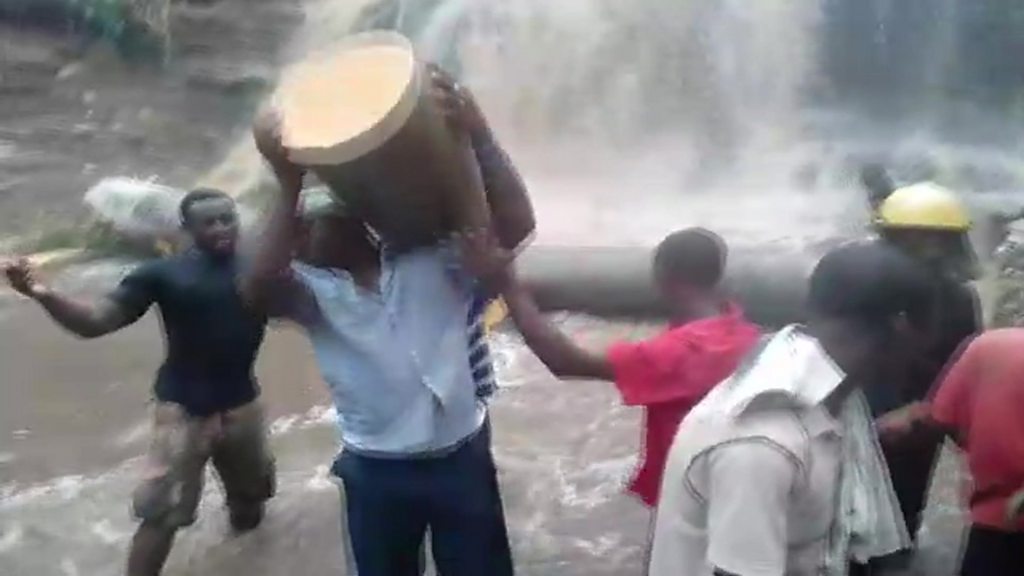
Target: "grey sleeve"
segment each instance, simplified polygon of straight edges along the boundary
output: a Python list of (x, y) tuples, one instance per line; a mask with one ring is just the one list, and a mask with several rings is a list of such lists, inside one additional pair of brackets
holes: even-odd
[(779, 446), (766, 441), (752, 439), (720, 446), (707, 455), (708, 476), (707, 563), (720, 572), (745, 576), (783, 576), (786, 571), (788, 543), (787, 528), (787, 516), (790, 494), (799, 471), (799, 464), (795, 457)]

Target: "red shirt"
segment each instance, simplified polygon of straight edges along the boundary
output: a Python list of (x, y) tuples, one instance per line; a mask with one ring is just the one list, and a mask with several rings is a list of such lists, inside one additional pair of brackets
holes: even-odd
[(639, 343), (618, 343), (609, 350), (608, 358), (613, 369), (616, 383), (625, 404), (645, 407), (644, 433), (640, 466), (628, 489), (638, 495), (648, 506), (656, 506), (668, 453), (681, 420), (712, 388), (731, 374), (745, 354), (754, 346), (760, 335), (758, 327), (748, 322), (737, 305), (729, 305), (722, 315), (673, 327), (650, 339)]
[(974, 340), (942, 381), (932, 404), (932, 416), (936, 421), (955, 430), (957, 441), (965, 451), (968, 465), (973, 479), (969, 501), (972, 520), (975, 524), (1001, 530), (1024, 530), (1024, 521), (1009, 527), (1004, 517), (1010, 496), (1024, 487), (1024, 329), (1005, 329), (986, 332)]

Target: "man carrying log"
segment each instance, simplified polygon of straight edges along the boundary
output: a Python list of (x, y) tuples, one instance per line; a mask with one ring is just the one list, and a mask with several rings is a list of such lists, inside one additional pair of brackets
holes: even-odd
[(82, 338), (97, 338), (136, 323), (155, 303), (160, 309), (168, 351), (155, 382), (154, 436), (145, 478), (133, 497), (134, 512), (142, 522), (133, 539), (127, 567), (128, 576), (158, 576), (169, 553), (177, 530), (193, 523), (200, 500), (206, 463), (211, 460), (224, 486), (231, 525), (237, 531), (253, 530), (262, 520), (265, 501), (275, 493), (275, 468), (266, 443), (263, 412), (253, 371), (254, 362), (264, 336), (266, 316), (247, 307), (237, 292), (238, 258), (236, 254), (238, 219), (234, 201), (224, 192), (203, 189), (188, 193), (179, 205), (182, 224), (195, 245), (180, 255), (139, 265), (108, 295), (90, 303), (62, 294), (39, 280), (26, 259), (3, 267), (12, 288), (39, 303), (60, 326)]
[[(310, 219), (304, 262), (293, 261), (303, 176), (281, 143), (278, 118), (266, 114), (254, 129), (258, 147), (275, 172), (281, 186), (251, 272), (243, 283), (243, 292), (250, 303), (303, 325), (312, 343), (323, 376), (335, 400), (344, 448), (332, 467), (344, 485), (348, 528), (359, 576), (412, 576), (421, 571), (420, 549), (429, 528), (434, 560), (441, 576), (512, 575), (513, 567), (491, 447), (486, 402), (489, 362), (481, 365), (467, 321), (474, 309), (482, 314), (481, 297), (490, 295), (486, 285), (490, 271), (466, 267), (456, 247), (446, 242), (395, 253), (337, 199), (329, 209), (334, 214)], [(508, 230), (532, 230), (532, 211), (522, 183), (497, 146), (472, 98), (435, 69), (433, 85), (461, 131), (468, 133), (479, 163), (499, 235)], [(525, 238), (502, 238), (513, 245)]]

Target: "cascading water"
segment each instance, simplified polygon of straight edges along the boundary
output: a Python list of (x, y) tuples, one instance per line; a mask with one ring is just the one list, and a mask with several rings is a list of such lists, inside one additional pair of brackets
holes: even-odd
[[(355, 20), (310, 18), (298, 42), (300, 54), (310, 46), (353, 30), (385, 27), (396, 28), (412, 38), (423, 55), (448, 67), (472, 87), (530, 183), (541, 220), (541, 240), (566, 244), (651, 244), (672, 228), (700, 222), (734, 235), (774, 239), (782, 228), (799, 241), (836, 235), (842, 212), (860, 209), (860, 201), (842, 179), (819, 180), (815, 165), (823, 153), (823, 143), (808, 132), (804, 97), (817, 75), (821, 10), (818, 0), (779, 2), (645, 0), (628, 4), (605, 0), (520, 0), (513, 2), (451, 0), (395, 1), (364, 4)], [(314, 9), (329, 12), (334, 5), (352, 15), (350, 3), (319, 2)], [(814, 191), (825, 196), (823, 203), (792, 191)], [(765, 213), (777, 214), (780, 220), (766, 221)]]
[[(456, 72), (473, 88), (530, 185), (539, 210), (541, 241), (562, 244), (650, 245), (671, 228), (698, 223), (722, 231), (732, 243), (760, 243), (779, 251), (863, 230), (864, 206), (849, 163), (880, 154), (902, 179), (931, 176), (977, 190), (1013, 189), (1024, 182), (1012, 139), (1001, 133), (998, 148), (991, 145), (992, 125), (1013, 126), (1005, 104), (1015, 84), (1006, 78), (965, 88), (964, 78), (995, 78), (1007, 65), (992, 47), (1012, 45), (1012, 36), (985, 44), (972, 40), (991, 15), (967, 7), (1004, 4), (1005, 0), (306, 0), (306, 19), (292, 47), (296, 56), (360, 28), (396, 27), (414, 39), (421, 51)], [(0, 463), (44, 462), (67, 476), (33, 486), (0, 484), (0, 564), (16, 575), (119, 574), (133, 524), (123, 509), (142, 463), (127, 459), (143, 452), (149, 422), (141, 407), (161, 347), (155, 321), (91, 348), (39, 327), (37, 310), (5, 309), (20, 336), (0, 349), (9, 387), (2, 390), (5, 405), (35, 407), (46, 399), (38, 430), (26, 424)], [(640, 573), (649, 518), (618, 493), (638, 438), (636, 414), (618, 405), (611, 390), (555, 384), (517, 345), (504, 339), (497, 344), (506, 390), (494, 405), (496, 448), (519, 574), (611, 576)], [(276, 331), (261, 360), (260, 373), (269, 406), (279, 415), (272, 428), (281, 474), (281, 493), (272, 504), (266, 527), (245, 537), (226, 538), (216, 488), (210, 488), (198, 526), (182, 535), (171, 558), (168, 574), (337, 574), (340, 570), (335, 497), (323, 469), (335, 445), (330, 412), (308, 407), (326, 401), (303, 342)], [(955, 563), (958, 511), (941, 505), (931, 508), (921, 542), (935, 552), (921, 574), (944, 575)], [(258, 185), (262, 168), (245, 135), (203, 182), (241, 192)], [(631, 335), (642, 328), (571, 318), (573, 335), (589, 340)], [(957, 502), (954, 472), (940, 471), (940, 502)], [(47, 350), (45, 361), (29, 362), (36, 350)], [(114, 346), (114, 357), (96, 352)]]

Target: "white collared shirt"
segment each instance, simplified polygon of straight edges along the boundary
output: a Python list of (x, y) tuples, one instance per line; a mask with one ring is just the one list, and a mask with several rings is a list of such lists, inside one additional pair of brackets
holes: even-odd
[(819, 576), (825, 573), (831, 530), (835, 518), (839, 494), (842, 454), (841, 427), (821, 405), (804, 408), (782, 406), (752, 410), (739, 417), (690, 419), (683, 423), (670, 452), (656, 520), (649, 576), (711, 576), (716, 569), (744, 576)]
[(383, 457), (401, 457), (444, 450), (456, 445), (480, 429), (486, 415), (485, 403), (478, 397), (470, 364), (467, 320), (473, 300), (473, 282), (461, 272), (456, 254), (448, 247), (429, 247), (383, 259), (378, 292), (369, 291), (357, 285), (345, 271), (319, 268), (299, 263), (292, 264), (296, 279), (314, 296), (316, 312), (296, 319), (307, 329), (323, 377), (330, 389), (339, 417), (340, 434), (347, 449)]

